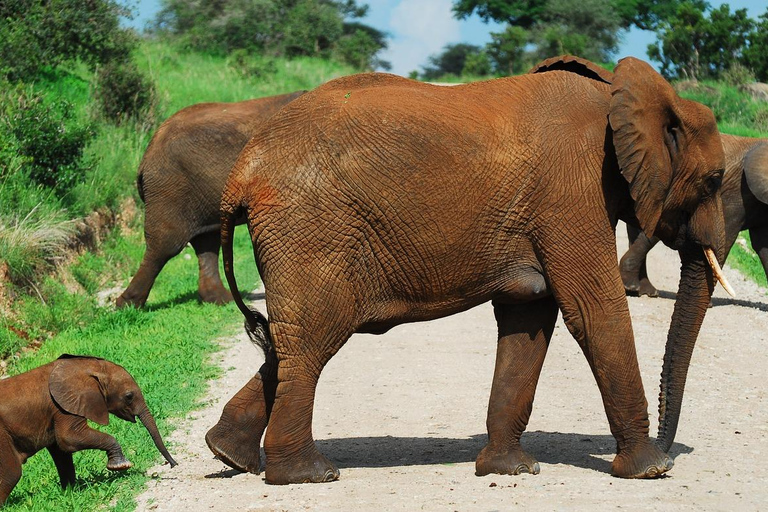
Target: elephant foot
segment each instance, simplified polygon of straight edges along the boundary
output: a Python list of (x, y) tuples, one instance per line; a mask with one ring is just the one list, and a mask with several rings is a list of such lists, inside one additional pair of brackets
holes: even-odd
[(534, 475), (540, 473), (540, 466), (537, 460), (527, 453), (519, 446), (502, 450), (494, 450), (488, 445), (482, 449), (476, 460), (476, 476), (484, 476), (490, 474), (515, 475), (526, 473)]
[(623, 478), (656, 478), (673, 468), (673, 460), (665, 453), (649, 440), (625, 450), (621, 450), (612, 463), (612, 475)]
[(647, 277), (640, 280), (637, 292), (638, 296), (658, 297), (659, 294), (657, 290)]
[(340, 473), (338, 469), (333, 463), (314, 448), (310, 455), (301, 457), (293, 456), (287, 458), (286, 462), (271, 461), (268, 455), (265, 473), (265, 480), (267, 484), (280, 485), (306, 483), (322, 483), (338, 480)]
[(123, 457), (117, 457), (115, 458), (111, 458), (108, 460), (107, 469), (113, 471), (123, 471), (128, 469), (132, 467), (133, 465), (129, 460)]
[(145, 305), (146, 301), (146, 297), (143, 298), (133, 297), (126, 295), (125, 292), (117, 298), (115, 303), (117, 308), (120, 309), (127, 307), (141, 308)]
[(223, 305), (233, 301), (233, 297), (229, 291), (222, 287), (220, 289), (210, 290), (199, 290), (199, 295), (202, 302), (206, 303), (210, 303), (218, 305)]
[(253, 436), (246, 436), (243, 432), (238, 435), (233, 435), (232, 431), (224, 426), (221, 421), (206, 433), (205, 439), (208, 446), (215, 456), (230, 467), (239, 471), (248, 473), (259, 474), (261, 469), (260, 451), (259, 450), (260, 434), (254, 447)]

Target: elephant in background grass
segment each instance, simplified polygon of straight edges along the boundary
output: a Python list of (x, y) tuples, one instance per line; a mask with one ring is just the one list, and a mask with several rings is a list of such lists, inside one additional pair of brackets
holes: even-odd
[[(273, 484), (332, 481), (340, 476), (337, 467), (316, 449), (311, 430), (314, 393), (323, 367), (354, 332), (382, 333), (401, 323), (434, 319), (492, 301), (499, 331), (496, 366), (487, 419), (489, 441), (476, 460), (476, 474), (538, 472), (539, 465), (518, 443), (531, 412), (536, 385), (559, 310), (591, 366), (618, 449), (611, 471), (619, 477), (653, 478), (671, 469), (673, 460), (650, 440), (647, 407), (635, 350), (631, 321), (618, 267), (614, 230), (619, 217), (686, 253), (678, 305), (702, 315), (708, 310), (699, 288), (713, 287), (725, 247), (720, 188), (725, 162), (714, 115), (703, 105), (679, 98), (669, 84), (647, 64), (634, 58), (622, 59), (608, 83), (592, 63), (568, 57), (544, 72), (444, 88), (381, 73), (356, 75), (331, 81), (291, 103), (270, 119), (240, 154), (222, 195), (222, 250), (225, 274), (250, 335), (265, 351), (266, 361), (257, 374), (225, 406), (219, 421), (205, 436), (210, 449), (227, 464), (244, 471), (260, 472), (259, 445), (265, 429), (266, 481)], [(257, 265), (265, 285), (269, 319), (245, 306), (237, 290), (232, 265), (233, 222), (246, 213)]]
[(139, 268), (129, 285), (116, 301), (118, 307), (129, 305), (139, 307), (143, 306), (158, 274), (169, 259), (178, 254), (188, 242), (193, 246), (199, 262), (199, 294), (202, 301), (221, 304), (231, 301), (231, 293), (223, 286), (219, 272), (218, 259), (220, 246), (219, 221), (220, 198), (229, 172), (242, 149), (261, 125), (273, 114), (304, 92), (287, 94), (233, 103), (203, 103), (184, 108), (165, 121), (155, 133), (143, 157), (138, 171), (137, 184), (139, 195), (146, 205), (145, 228), (146, 251)]
[[(726, 235), (726, 256), (734, 244), (740, 231), (749, 230), (752, 246), (759, 258), (768, 277), (768, 139), (748, 138), (721, 134), (726, 160), (726, 167), (722, 188), (722, 195)], [(658, 292), (647, 276), (646, 261), (647, 254), (658, 242), (657, 238), (650, 239), (635, 228), (628, 226), (630, 247), (620, 260), (620, 270), (627, 294), (657, 296)]]

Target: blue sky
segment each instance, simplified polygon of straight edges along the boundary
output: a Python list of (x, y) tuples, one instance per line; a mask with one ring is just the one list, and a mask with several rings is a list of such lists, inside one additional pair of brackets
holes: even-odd
[[(390, 34), (389, 49), (382, 57), (393, 64), (392, 72), (407, 76), (410, 71), (419, 70), (426, 62), (428, 56), (439, 52), (446, 44), (464, 42), (478, 45), (482, 45), (490, 40), (489, 32), (501, 30), (498, 24), (485, 24), (475, 16), (465, 21), (459, 21), (453, 18), (451, 10), (453, 0), (358, 0), (358, 3), (367, 3), (370, 7), (368, 16), (362, 21)], [(654, 33), (634, 29), (626, 33), (616, 58), (632, 55), (647, 60), (646, 47), (655, 40)], [(142, 28), (148, 20), (152, 19), (160, 7), (160, 0), (138, 0), (138, 14), (132, 25)], [(732, 9), (747, 8), (750, 16), (755, 18), (766, 11), (766, 0), (732, 0), (728, 2)], [(709, 0), (714, 5), (719, 5), (718, 0)]]

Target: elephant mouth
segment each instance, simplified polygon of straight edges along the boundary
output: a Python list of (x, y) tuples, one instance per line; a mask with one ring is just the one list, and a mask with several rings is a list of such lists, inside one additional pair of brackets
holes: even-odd
[(715, 277), (729, 295), (735, 298), (735, 292), (724, 275), (713, 250), (706, 246), (703, 250)]

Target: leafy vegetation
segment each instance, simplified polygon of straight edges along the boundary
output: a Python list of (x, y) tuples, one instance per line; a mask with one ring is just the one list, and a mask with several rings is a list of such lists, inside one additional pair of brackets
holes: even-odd
[(389, 64), (377, 58), (377, 53), (387, 47), (386, 34), (356, 20), (366, 15), (368, 7), (356, 4), (355, 0), (261, 0), (254, 2), (227, 0), (216, 2), (189, 2), (185, 0), (163, 0), (163, 6), (155, 26), (157, 32), (173, 39), (188, 48), (201, 52), (226, 55), (238, 50), (246, 50), (252, 53), (291, 57), (306, 56), (333, 58), (362, 70), (379, 67), (388, 68)]

